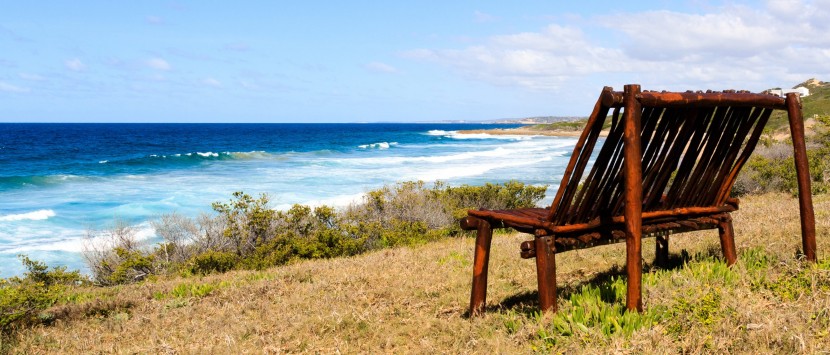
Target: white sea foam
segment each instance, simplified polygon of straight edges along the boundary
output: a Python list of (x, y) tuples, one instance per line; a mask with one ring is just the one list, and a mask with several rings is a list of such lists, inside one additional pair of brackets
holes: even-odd
[(227, 154), (235, 158), (240, 159), (262, 159), (271, 158), (275, 156), (264, 151), (251, 151), (249, 152), (225, 152), (222, 154)]
[(362, 149), (388, 149), (392, 146), (395, 146), (399, 144), (396, 142), (378, 142), (380, 143), (376, 143), (360, 145), (358, 147)]
[(479, 140), (484, 139), (505, 140), (520, 141), (531, 140), (535, 137), (541, 137), (536, 135), (495, 135), (484, 133), (461, 133), (457, 131), (431, 130), (425, 134), (432, 136), (441, 136), (449, 138), (461, 140), (470, 139), (477, 139)]
[[(95, 248), (99, 250), (112, 248), (113, 239), (110, 233), (106, 231), (95, 232), (92, 238), (87, 237), (88, 232), (85, 230), (63, 230), (56, 235), (42, 236), (39, 238), (33, 238), (12, 248), (2, 250), (2, 253), (7, 254), (27, 253), (41, 251), (59, 251), (74, 252), (78, 253)], [(136, 241), (144, 241), (157, 236), (155, 230), (149, 222), (143, 222), (133, 227), (133, 236)]]
[(519, 142), (506, 145), (499, 145), (492, 149), (484, 150), (473, 150), (441, 155), (411, 156), (389, 156), (381, 157), (361, 158), (346, 160), (338, 160), (338, 162), (347, 162), (356, 163), (362, 165), (376, 165), (399, 164), (423, 162), (430, 163), (444, 163), (456, 161), (472, 160), (478, 158), (501, 158), (524, 157), (530, 154), (541, 153), (545, 153), (550, 156), (561, 156), (566, 152), (555, 152), (554, 150), (574, 143), (569, 141), (563, 142), (542, 142), (528, 141), (526, 142)]
[[(327, 198), (307, 200), (301, 203), (302, 205), (306, 205), (313, 208), (325, 205), (337, 208), (345, 207), (354, 204), (362, 202), (366, 194), (361, 192), (362, 193), (339, 195)], [(274, 210), (285, 211), (291, 208), (293, 204), (284, 203), (274, 206)]]
[(0, 216), (0, 221), (10, 221), (33, 220), (45, 220), (56, 215), (54, 211), (49, 209), (43, 209), (35, 211), (19, 214), (12, 214), (8, 215)]
[[(218, 153), (210, 152), (197, 152), (198, 155), (204, 157), (218, 157), (219, 155)], [(188, 155), (190, 155), (189, 153)]]
[(108, 160), (101, 160), (97, 163), (102, 164), (104, 164), (108, 163)]
[(481, 163), (450, 167), (445, 167), (423, 171), (414, 176), (418, 180), (430, 181), (445, 180), (456, 178), (470, 177), (482, 175), (490, 171), (497, 169), (513, 167), (533, 165), (552, 160), (552, 157), (544, 157), (539, 159), (529, 160), (524, 159), (516, 160), (495, 161), (488, 163)]

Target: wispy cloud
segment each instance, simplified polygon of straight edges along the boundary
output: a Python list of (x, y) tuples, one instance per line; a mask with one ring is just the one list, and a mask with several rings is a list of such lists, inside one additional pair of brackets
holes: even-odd
[(146, 66), (147, 66), (153, 69), (165, 71), (169, 70), (172, 68), (170, 64), (165, 60), (160, 58), (152, 58), (145, 61)]
[(492, 22), (497, 20), (498, 18), (490, 14), (486, 13), (476, 10), (473, 14), (475, 22), (482, 23)]
[(82, 61), (78, 58), (74, 58), (67, 60), (64, 64), (66, 68), (72, 71), (78, 72), (83, 71), (86, 67)]
[(222, 83), (216, 79), (215, 79), (211, 77), (207, 77), (209, 78), (205, 78), (200, 82), (204, 85), (210, 87), (218, 88), (222, 86)]
[(2, 81), (0, 81), (0, 91), (14, 93), (25, 93), (30, 91), (30, 89), (23, 87), (16, 86)]
[[(702, 13), (687, 13), (672, 11), (651, 11), (595, 16), (579, 23), (569, 25), (553, 23), (538, 31), (492, 36), (465, 47), (438, 49), (423, 48), (404, 52), (403, 56), (436, 63), (449, 67), (465, 76), (497, 85), (506, 85), (545, 90), (568, 87), (585, 81), (586, 77), (609, 76), (608, 83), (616, 85), (615, 80), (661, 85), (665, 89), (729, 88), (736, 83), (749, 86), (734, 89), (763, 89), (771, 83), (782, 84), (814, 77), (830, 77), (830, 35), (830, 0), (810, 1), (770, 1), (762, 8), (728, 5)], [(589, 35), (609, 29), (615, 32), (614, 41)]]
[(28, 73), (18, 73), (18, 75), (21, 79), (31, 81), (44, 81), (47, 79), (46, 78), (40, 75)]
[(398, 69), (388, 64), (380, 62), (371, 62), (363, 66), (368, 70), (373, 72), (384, 73), (397, 73)]
[(160, 25), (165, 24), (165, 22), (163, 18), (158, 16), (147, 16), (145, 19), (146, 22), (153, 25)]

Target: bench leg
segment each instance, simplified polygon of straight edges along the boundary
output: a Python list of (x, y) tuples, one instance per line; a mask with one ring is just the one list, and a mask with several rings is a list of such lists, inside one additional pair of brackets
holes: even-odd
[(723, 254), (729, 266), (733, 265), (737, 260), (734, 238), (734, 231), (731, 217), (727, 217), (726, 219), (721, 220), (718, 224), (719, 235)]
[(556, 282), (555, 247), (553, 244), (554, 238), (549, 236), (535, 238), (536, 262), (538, 287), (540, 306), (543, 311), (557, 311), (557, 286)]
[(629, 311), (643, 312), (642, 297), (642, 258), (639, 239), (634, 240), (630, 239), (627, 242), (627, 260), (626, 264), (627, 278), (627, 295), (626, 306)]
[(664, 236), (660, 235), (656, 237), (656, 243), (655, 257), (654, 264), (660, 267), (667, 267), (669, 259), (669, 236), (668, 234)]
[(483, 312), (486, 300), (488, 269), (490, 250), (492, 238), (492, 227), (488, 221), (481, 219), (475, 219), (477, 232), (476, 243), (474, 254), (474, 263), (472, 285), (470, 304), (470, 315), (473, 316)]

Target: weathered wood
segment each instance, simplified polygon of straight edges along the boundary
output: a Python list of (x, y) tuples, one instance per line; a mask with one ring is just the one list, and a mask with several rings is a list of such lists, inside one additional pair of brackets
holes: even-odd
[[(786, 100), (773, 96), (732, 90), (682, 93), (641, 91), (639, 85), (627, 85), (622, 93), (604, 88), (575, 147), (552, 204), (547, 208), (523, 208), (507, 210), (471, 210), (459, 225), (466, 230), (478, 230), (470, 310), (473, 315), (481, 311), (486, 303), (487, 264), (493, 228), (511, 228), (534, 235), (534, 240), (521, 243), (520, 257), (535, 258), (542, 309), (556, 308), (555, 252), (626, 241), (627, 307), (632, 310), (642, 310), (642, 238), (657, 237), (655, 263), (664, 264), (668, 259), (668, 236), (672, 233), (711, 229), (718, 229), (724, 257), (730, 266), (737, 260), (730, 212), (738, 210), (738, 201), (729, 197), (732, 185), (754, 149), (773, 110), (787, 109), (790, 121), (798, 177), (804, 254), (808, 260), (815, 260), (816, 254), (814, 218), (800, 104), (797, 96), (789, 95)], [(606, 119), (611, 119), (610, 133), (602, 141), (599, 136)], [(583, 180), (583, 174), (591, 163), (593, 166)], [(597, 155), (593, 150), (601, 142)]]
[(549, 236), (535, 238), (536, 259), (538, 288), (540, 304), (540, 308), (544, 311), (550, 310), (555, 312), (557, 309), (557, 292), (556, 275), (555, 254), (556, 252), (553, 241), (553, 237)]
[[(592, 131), (595, 131), (596, 123), (601, 117), (603, 121), (608, 111), (608, 106), (604, 106), (602, 103), (602, 97), (609, 95), (612, 90), (612, 87), (604, 87), (600, 95), (601, 98), (597, 102), (592, 113), (589, 117), (586, 127), (591, 127), (591, 129), (584, 129), (573, 150), (572, 157), (579, 157), (585, 143)], [(569, 162), (561, 182), (562, 187), (568, 186), (570, 177), (571, 177), (579, 159), (572, 159)], [(552, 206), (556, 207), (559, 205), (566, 193), (566, 189), (560, 188), (554, 198)], [(555, 211), (555, 208), (552, 208), (550, 218)]]
[(486, 304), (486, 297), (489, 257), (492, 238), (492, 229), (488, 220), (479, 219), (475, 219), (475, 225), (477, 229), (476, 245), (474, 255), (473, 275), (471, 291), (470, 306), (470, 312), (471, 316), (475, 315), (482, 311)]
[(811, 183), (804, 134), (803, 118), (801, 110), (801, 102), (799, 96), (794, 93), (787, 94), (786, 100), (793, 144), (795, 165), (797, 176), (799, 195), (800, 216), (802, 235), (802, 239), (803, 251), (807, 260), (816, 262), (815, 219), (812, 201), (811, 190)]
[[(493, 210), (495, 211), (481, 210), (470, 210), (467, 214), (481, 218), (485, 218), (496, 219), (509, 224), (530, 226), (548, 229), (553, 234), (558, 234), (580, 232), (598, 228), (607, 224), (621, 224), (625, 222), (625, 216), (618, 216), (610, 218), (606, 218), (598, 217), (587, 223), (558, 226), (545, 220), (539, 215), (535, 218), (523, 217), (517, 216), (509, 211)], [(669, 210), (654, 211), (642, 213), (642, 219), (645, 220), (677, 216), (692, 216), (737, 211), (737, 206), (733, 204), (727, 203), (723, 205), (715, 207), (699, 207), (677, 208)], [(508, 225), (510, 228), (514, 225)]]
[(642, 217), (642, 180), (640, 127), (641, 103), (635, 98), (640, 92), (640, 85), (626, 85), (624, 92), (625, 109), (624, 124), (625, 199), (625, 224), (627, 257), (626, 267), (628, 279), (627, 300), (627, 309), (632, 310), (642, 311), (641, 287), (642, 269), (641, 237)]
[(719, 236), (721, 243), (723, 255), (729, 266), (733, 265), (737, 260), (736, 249), (735, 247), (733, 226), (731, 217), (727, 216), (718, 223)]
[(690, 105), (701, 107), (727, 106), (732, 107), (757, 107), (786, 110), (784, 99), (773, 95), (760, 94), (726, 93), (683, 93), (669, 92), (665, 93), (649, 92), (642, 92), (637, 97), (639, 101), (643, 106), (656, 107), (682, 107)]

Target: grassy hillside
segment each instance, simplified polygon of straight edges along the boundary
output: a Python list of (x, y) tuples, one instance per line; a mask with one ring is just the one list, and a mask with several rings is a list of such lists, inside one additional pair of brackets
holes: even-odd
[[(802, 109), (805, 120), (809, 119), (816, 115), (830, 115), (830, 83), (815, 81), (808, 81), (795, 86), (806, 86), (810, 91), (810, 95), (802, 99)], [(788, 119), (785, 112), (780, 111), (774, 113), (767, 125), (766, 131), (770, 133), (778, 133), (789, 134), (789, 128)]]
[[(830, 115), (830, 83), (812, 80), (809, 80), (795, 86), (804, 86), (810, 88), (810, 95), (802, 99), (804, 119), (808, 119), (816, 115)], [(587, 118), (557, 122), (549, 124), (539, 124), (526, 127), (529, 129), (543, 131), (582, 131), (587, 121)], [(788, 135), (789, 128), (786, 113), (781, 111), (776, 111), (773, 115), (767, 125), (766, 131), (772, 134), (780, 132)], [(610, 122), (606, 122), (606, 128), (610, 128)]]
[[(597, 353), (620, 352), (647, 353), (769, 353), (822, 352), (830, 341), (830, 195), (816, 196), (819, 265), (796, 261), (800, 238), (797, 201), (782, 193), (747, 197), (734, 215), (739, 261), (731, 270), (721, 260), (716, 231), (679, 234), (671, 238), (671, 250), (675, 266), (672, 270), (650, 269), (644, 276), (644, 315), (622, 313), (624, 246), (619, 244), (563, 253), (557, 256), (561, 311), (555, 315), (537, 313), (534, 262), (518, 258), (518, 244), (530, 236), (497, 235), (493, 244), (487, 314), (468, 320), (466, 310), (469, 294), (473, 240), (469, 237), (450, 238), (420, 246), (394, 248), (352, 257), (298, 262), (261, 271), (237, 271), (200, 277), (154, 277), (137, 284), (103, 288), (80, 286), (42, 315), (53, 322), (20, 331), (11, 348), (7, 338), (3, 348), (16, 353), (281, 353), (286, 352), (361, 353), (506, 353), (561, 352)], [(653, 257), (653, 239), (647, 239), (643, 246), (646, 261)]]

